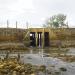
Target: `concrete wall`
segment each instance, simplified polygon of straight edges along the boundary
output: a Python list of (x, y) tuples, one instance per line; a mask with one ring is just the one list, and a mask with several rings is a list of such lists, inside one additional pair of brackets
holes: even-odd
[[(49, 40), (50, 46), (56, 46), (60, 43), (58, 42), (61, 42), (62, 47), (63, 46), (67, 45), (65, 46), (75, 46), (75, 28), (62, 28), (58, 29), (60, 28), (56, 29), (44, 28), (31, 28), (30, 27), (29, 32), (36, 32), (34, 33), (42, 32), (43, 35), (43, 32), (49, 32)], [(14, 42), (23, 42), (24, 37), (25, 35), (25, 31), (27, 33), (25, 29), (21, 29), (11, 28), (0, 28), (0, 43), (3, 42), (9, 42), (7, 41)], [(43, 36), (42, 34), (42, 38), (43, 40)], [(29, 35), (29, 34), (28, 33), (28, 35)], [(36, 38), (36, 40), (37, 40), (37, 39)]]
[(25, 30), (23, 29), (10, 28), (0, 28), (0, 42), (5, 42), (10, 41), (14, 42), (21, 41), (23, 40), (23, 38)]

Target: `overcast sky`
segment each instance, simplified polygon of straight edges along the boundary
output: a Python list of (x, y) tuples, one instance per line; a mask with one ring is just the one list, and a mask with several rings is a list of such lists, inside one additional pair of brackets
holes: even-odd
[(43, 25), (41, 24), (44, 24), (46, 19), (53, 15), (61, 13), (67, 15), (67, 20), (70, 27), (75, 27), (75, 0), (0, 0), (0, 27), (6, 27), (6, 21), (9, 20), (9, 26), (11, 27), (15, 27), (15, 21), (18, 21), (18, 28), (21, 27), (21, 28), (25, 28), (26, 27), (26, 23), (28, 20), (30, 27), (39, 27)]

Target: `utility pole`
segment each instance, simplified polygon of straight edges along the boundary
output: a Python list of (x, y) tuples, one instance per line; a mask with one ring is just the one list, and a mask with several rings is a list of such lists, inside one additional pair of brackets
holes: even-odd
[(7, 28), (9, 28), (9, 21), (7, 19)]
[(17, 24), (18, 24), (16, 20), (16, 30), (17, 28)]
[(27, 21), (26, 24), (27, 30), (28, 28), (29, 23)]
[(18, 29), (17, 28), (18, 22), (16, 20), (16, 27), (15, 32), (16, 30), (16, 36), (18, 36), (19, 32), (18, 34)]
[(68, 28), (69, 28), (68, 23), (68, 21), (66, 25), (67, 27)]

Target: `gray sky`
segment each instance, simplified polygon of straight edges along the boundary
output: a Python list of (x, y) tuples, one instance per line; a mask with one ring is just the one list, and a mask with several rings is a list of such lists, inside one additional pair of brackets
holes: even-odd
[(41, 24), (44, 24), (46, 19), (53, 15), (57, 14), (62, 13), (66, 15), (67, 15), (67, 20), (70, 27), (75, 27), (75, 0), (0, 0), (0, 27), (6, 27), (6, 21), (9, 20), (9, 23), (10, 27), (15, 27), (15, 21), (18, 21), (18, 27), (25, 28), (26, 26), (26, 22), (28, 21), (30, 25), (30, 27), (39, 27), (43, 25)]

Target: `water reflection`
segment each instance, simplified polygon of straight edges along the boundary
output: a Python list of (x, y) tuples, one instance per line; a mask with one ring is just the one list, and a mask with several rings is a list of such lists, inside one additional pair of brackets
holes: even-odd
[(39, 48), (31, 48), (28, 50), (22, 50), (24, 51), (20, 50), (15, 51), (17, 50), (15, 50), (10, 52), (9, 50), (7, 51), (6, 50), (0, 51), (0, 57), (2, 58), (6, 56), (7, 52), (8, 52), (9, 52), (9, 56), (18, 56), (19, 53), (21, 57), (21, 58), (27, 55), (27, 54), (34, 55), (35, 58), (37, 55), (40, 56), (44, 61), (43, 57), (58, 57), (60, 55), (75, 55), (75, 48), (61, 48), (61, 50), (60, 50), (57, 48), (43, 48), (45, 49)]
[(74, 55), (75, 51), (75, 48), (61, 48), (61, 50), (60, 50), (57, 48), (43, 48), (45, 49), (39, 48), (31, 48), (28, 50), (14, 50), (10, 52), (9, 50), (3, 50), (4, 51), (0, 50), (0, 55), (3, 54), (5, 54), (9, 51), (10, 55), (11, 53), (14, 54), (19, 54), (17, 53), (24, 54), (46, 54), (57, 53), (61, 52), (59, 53), (66, 53), (64, 52), (69, 53), (73, 53)]

